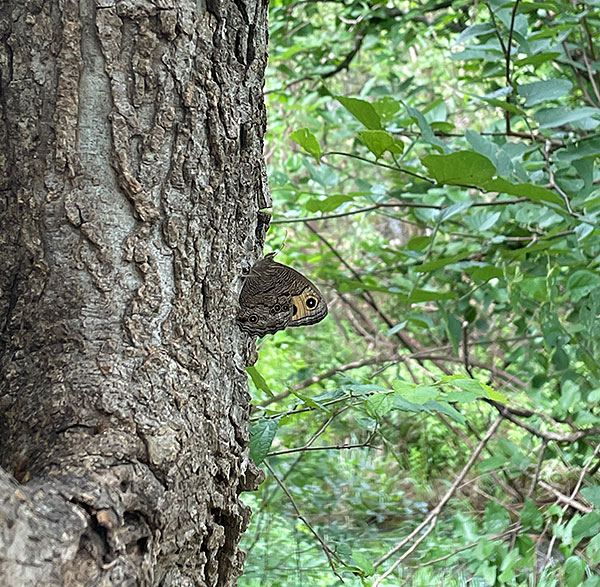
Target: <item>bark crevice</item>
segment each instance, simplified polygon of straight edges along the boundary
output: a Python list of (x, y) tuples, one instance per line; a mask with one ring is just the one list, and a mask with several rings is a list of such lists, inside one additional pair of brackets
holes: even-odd
[(237, 544), (250, 516), (238, 495), (257, 486), (262, 474), (248, 459), (248, 397), (245, 370), (253, 349), (235, 323), (241, 273), (259, 254), (267, 224), (259, 211), (269, 200), (262, 154), (265, 117), (262, 90), (266, 53), (266, 6), (222, 0), (206, 13), (196, 1), (181, 2), (174, 7), (145, 2), (6, 0), (0, 11), (0, 254), (5, 263), (0, 270), (0, 519), (0, 584), (21, 576), (23, 585), (234, 585), (244, 562)]

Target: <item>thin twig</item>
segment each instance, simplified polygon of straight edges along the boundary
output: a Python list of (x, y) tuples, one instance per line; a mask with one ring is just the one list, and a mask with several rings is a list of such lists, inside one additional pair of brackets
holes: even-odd
[(288, 498), (298, 517), (315, 537), (320, 544), (328, 560), (330, 566), (334, 574), (343, 582), (342, 578), (338, 573), (335, 566), (334, 557), (338, 562), (342, 562), (332, 550), (328, 546), (300, 511), (293, 497), (283, 482), (282, 482), (273, 469), (265, 459), (264, 463), (271, 474)]
[(330, 155), (336, 155), (343, 156), (359, 160), (384, 168), (392, 170), (397, 172), (404, 173), (408, 175), (424, 181), (433, 185), (435, 185), (436, 182), (430, 178), (409, 170), (408, 169), (390, 165), (351, 153), (335, 151), (330, 151), (322, 154), (321, 157), (326, 157)]
[(592, 107), (597, 107), (596, 103), (589, 94), (586, 86), (584, 77), (576, 66), (576, 63), (570, 53), (566, 40), (563, 40), (562, 45), (564, 51), (569, 61), (569, 63), (577, 81), (579, 87), (582, 92), (584, 98)]
[(541, 487), (552, 493), (556, 498), (556, 502), (560, 502), (567, 506), (585, 514), (591, 512), (593, 509), (582, 504), (570, 497), (561, 492), (544, 481), (540, 480), (538, 484)]
[(527, 498), (532, 496), (539, 479), (540, 474), (544, 456), (547, 448), (548, 443), (548, 439), (543, 439), (542, 442), (535, 471), (530, 488), (527, 494)]
[[(509, 34), (507, 50), (506, 55), (506, 62), (505, 75), (507, 83), (507, 87), (512, 85), (510, 65), (510, 61), (512, 46), (512, 42), (514, 31), (515, 20), (519, 4), (519, 0), (516, 0), (513, 6), (511, 16), (511, 20), (509, 30)], [(510, 132), (510, 128), (507, 128), (507, 132)]]
[(588, 76), (592, 85), (596, 98), (600, 103), (600, 93), (596, 84), (595, 77), (588, 59), (586, 53), (585, 48), (582, 52), (583, 59), (588, 73)]
[[(585, 476), (592, 463), (600, 450), (600, 444), (597, 444), (595, 449), (592, 455), (582, 469), (578, 480), (569, 498), (573, 500), (579, 491)], [(550, 558), (557, 537), (554, 533), (550, 542), (541, 568), (545, 568)], [(562, 508), (563, 514), (571, 504), (570, 503), (566, 503)]]
[(469, 361), (469, 356), (468, 333), (468, 321), (464, 320), (462, 323), (462, 342), (463, 364), (465, 369), (471, 378), (474, 378)]
[[(402, 201), (400, 202), (394, 202), (378, 203), (371, 206), (360, 208), (342, 212), (318, 216), (276, 219), (271, 220), (270, 224), (284, 224), (327, 220), (375, 211), (384, 208), (419, 208), (440, 210), (444, 210), (447, 206), (428, 204), (413, 202)], [(505, 206), (521, 203), (529, 200), (526, 198), (517, 198), (508, 200), (495, 200), (488, 202), (473, 202), (470, 207), (482, 207)]]
[(364, 26), (356, 32), (354, 44), (351, 50), (339, 64), (332, 70), (321, 75), (321, 79), (325, 80), (335, 75), (345, 69), (349, 68), (350, 64), (360, 49), (364, 40), (366, 33), (365, 31), (366, 27)]
[[(519, 0), (516, 0), (512, 11), (509, 32), (508, 44), (506, 56), (506, 73), (505, 71), (507, 87), (512, 87), (511, 72), (510, 70), (512, 42), (514, 30), (514, 25), (519, 2)], [(511, 132), (511, 115), (509, 109), (505, 110), (506, 130), (507, 134)], [(510, 103), (510, 95), (507, 95), (506, 99), (507, 103)]]
[[(526, 387), (526, 384), (516, 376), (509, 373), (493, 365), (488, 364), (475, 361), (470, 361), (470, 366), (486, 370), (497, 376), (522, 388)], [(414, 355), (415, 359), (429, 360), (436, 362), (451, 362), (462, 363), (465, 361), (458, 357), (447, 355), (440, 355), (428, 354), (424, 351), (413, 355), (406, 355), (406, 358), (412, 359)], [(405, 355), (401, 355), (400, 358), (404, 360)]]
[(549, 145), (550, 144), (546, 143), (543, 153), (546, 163), (546, 169), (549, 175), (549, 179), (550, 187), (559, 193), (565, 202), (565, 204), (570, 215), (574, 217), (580, 216), (574, 212), (571, 206), (570, 201), (568, 196), (560, 187), (557, 183), (555, 177), (554, 171), (552, 165), (549, 152)]
[[(435, 559), (433, 559), (419, 565), (407, 566), (408, 569), (418, 569), (444, 561), (462, 552), (478, 546), (481, 544), (481, 540), (477, 541), (457, 549), (453, 552)], [(490, 542), (504, 538), (508, 536), (515, 531), (519, 530), (522, 526), (519, 522), (515, 522), (508, 530), (498, 534), (486, 537), (486, 540)]]
[(359, 448), (366, 448), (366, 447), (377, 450), (378, 448), (370, 444), (375, 434), (374, 430), (365, 442), (354, 444), (343, 444), (324, 446), (319, 446), (315, 447), (311, 446), (296, 447), (296, 448), (282, 450), (274, 452), (268, 454), (269, 457), (305, 451), (334, 450), (339, 450)]
[[(319, 429), (318, 429), (304, 446), (304, 448), (308, 448), (312, 446), (317, 439), (324, 433), (327, 428), (336, 417), (346, 409), (344, 409), (330, 415), (325, 421)], [(271, 454), (267, 456), (272, 456)]]
[[(307, 221), (305, 224), (332, 252), (359, 282), (364, 282), (359, 273), (353, 268), (327, 239), (309, 223)], [(363, 298), (389, 328), (393, 328), (395, 324), (379, 307), (369, 290), (363, 290), (362, 295)], [(413, 342), (402, 332), (396, 332), (395, 335), (409, 351), (413, 352), (415, 349)]]
[(505, 405), (485, 397), (483, 400), (492, 405), (507, 419), (515, 424), (541, 439), (563, 443), (572, 443), (587, 436), (600, 435), (600, 425), (583, 430), (578, 430), (570, 434), (560, 434), (553, 432), (540, 430), (515, 416), (512, 410)]

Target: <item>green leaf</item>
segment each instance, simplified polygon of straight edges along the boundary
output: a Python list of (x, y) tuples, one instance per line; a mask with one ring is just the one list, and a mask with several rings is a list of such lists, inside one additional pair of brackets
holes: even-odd
[(467, 61), (472, 60), (490, 61), (492, 62), (500, 59), (502, 56), (501, 50), (477, 49), (482, 45), (473, 45), (463, 51), (450, 54), (450, 58), (453, 60)]
[(250, 430), (250, 440), (249, 444), (250, 456), (258, 466), (267, 455), (277, 432), (279, 421), (276, 417), (271, 419), (263, 419), (252, 424)]
[(408, 393), (412, 393), (416, 385), (399, 379), (393, 381), (393, 387), (395, 392), (401, 395)]
[[(472, 130), (467, 130), (465, 133), (465, 137), (468, 141), (474, 151), (489, 159), (494, 165), (499, 173), (498, 163), (500, 158), (503, 168), (507, 174), (510, 174), (512, 169), (512, 162), (506, 153), (500, 150), (497, 144), (491, 140), (482, 136), (478, 133)], [(477, 214), (485, 214), (487, 210), (480, 210)]]
[(600, 529), (600, 511), (594, 510), (580, 517), (573, 526), (572, 531), (573, 538), (575, 542), (579, 542), (583, 538), (596, 535)]
[(600, 156), (600, 137), (595, 137), (588, 140), (570, 144), (565, 148), (557, 150), (556, 153), (557, 159), (568, 162), (572, 162), (584, 158), (594, 158)]
[(571, 274), (567, 282), (567, 286), (569, 289), (569, 294), (572, 300), (576, 302), (589, 295), (591, 292), (596, 291), (600, 288), (600, 275), (594, 272), (587, 270), (577, 270)]
[(378, 393), (367, 398), (364, 405), (368, 414), (377, 420), (386, 415), (394, 406), (395, 398), (393, 394), (389, 393)]
[(516, 65), (520, 67), (527, 65), (537, 66), (548, 61), (554, 60), (561, 55), (559, 52), (544, 52), (536, 54), (517, 60), (516, 61)]
[(481, 461), (477, 469), (482, 472), (486, 472), (499, 469), (505, 466), (508, 462), (508, 458), (504, 455), (495, 455), (495, 456), (487, 458)]
[(421, 404), (418, 404), (410, 402), (401, 397), (402, 396), (396, 395), (394, 402), (394, 409), (407, 412), (414, 412), (416, 413), (425, 412), (429, 411)]
[(358, 133), (359, 138), (372, 153), (378, 158), (386, 151), (397, 154), (402, 154), (404, 146), (402, 142), (398, 140), (389, 133), (383, 130), (365, 130)]
[(320, 403), (309, 396), (293, 389), (289, 387), (289, 390), (293, 395), (297, 397), (301, 400), (308, 406), (315, 409), (320, 409), (328, 412), (327, 408)]
[(486, 384), (482, 384), (482, 386), (486, 392), (487, 397), (492, 400), (502, 403), (508, 403), (507, 397), (502, 393), (495, 390)]
[(496, 584), (496, 579), (497, 569), (496, 565), (492, 565), (485, 560), (477, 569), (476, 574), (481, 576), (488, 585), (492, 585)]
[(531, 536), (518, 533), (515, 540), (515, 546), (521, 556), (519, 563), (520, 568), (526, 567), (533, 568), (534, 564), (534, 558), (536, 550), (536, 545), (537, 541), (534, 541)]
[(414, 266), (416, 271), (425, 273), (430, 272), (441, 267), (455, 263), (458, 261), (462, 260), (466, 257), (468, 257), (469, 252), (465, 252), (460, 254), (449, 257), (441, 258), (418, 265)]
[(447, 402), (466, 403), (471, 402), (477, 400), (478, 395), (467, 391), (451, 391), (446, 394), (444, 398)]
[(440, 184), (450, 184), (481, 185), (481, 183), (491, 179), (496, 172), (496, 168), (490, 160), (482, 155), (473, 151), (460, 151), (446, 155), (439, 155), (431, 154), (423, 158), (422, 162), (427, 168), (432, 177)]
[[(362, 397), (371, 395), (374, 392), (384, 392), (388, 390), (382, 388), (382, 386), (373, 384), (362, 384), (355, 382), (351, 382), (350, 384), (345, 385), (342, 389), (345, 394), (354, 397)], [(321, 395), (317, 398), (320, 402), (321, 400), (325, 396)], [(333, 398), (327, 397), (328, 400)]]
[(465, 268), (465, 270), (475, 282), (486, 282), (494, 278), (502, 278), (504, 274), (502, 268), (493, 266), (482, 266), (478, 267)]
[(377, 130), (382, 128), (380, 118), (371, 103), (361, 99), (338, 96), (334, 97), (356, 118), (368, 129)]
[(484, 396), (499, 402), (506, 403), (507, 399), (504, 395), (496, 391), (489, 385), (472, 378), (466, 378), (459, 376), (458, 378), (453, 380), (452, 383), (458, 387), (478, 397)]
[(519, 551), (515, 550), (511, 550), (507, 555), (503, 557), (500, 568), (503, 572), (499, 575), (498, 580), (503, 584), (510, 583), (514, 580), (515, 574), (515, 568), (520, 557)]
[(250, 366), (245, 369), (250, 376), (256, 388), (261, 390), (267, 393), (271, 398), (274, 394), (268, 385), (266, 381), (254, 366)]
[(414, 394), (412, 398), (408, 397), (405, 398), (415, 403), (425, 403), (430, 400), (435, 399), (440, 393), (438, 388), (432, 386), (424, 385), (418, 385), (414, 390)]
[(481, 97), (482, 101), (486, 102), (493, 106), (497, 107), (509, 112), (519, 115), (524, 115), (523, 110), (518, 106), (512, 103), (497, 99), (493, 98)]
[(445, 375), (440, 378), (439, 383), (445, 383), (452, 382), (456, 380), (460, 380), (465, 379), (464, 375), (460, 374), (454, 374), (452, 375)]
[(374, 109), (380, 118), (381, 122), (386, 122), (392, 120), (400, 108), (401, 104), (398, 100), (393, 98), (389, 96), (385, 96), (372, 103)]
[(292, 132), (289, 137), (302, 147), (305, 151), (313, 156), (318, 164), (320, 161), (320, 155), (322, 154), (322, 150), (318, 141), (312, 132), (306, 128), (302, 128)]
[(483, 520), (484, 529), (488, 533), (494, 534), (503, 532), (508, 526), (510, 522), (510, 518), (505, 508), (495, 501), (490, 501), (486, 507)]
[(585, 107), (569, 110), (563, 107), (554, 108), (541, 110), (534, 115), (534, 119), (538, 122), (541, 128), (552, 128), (564, 125), (572, 125), (589, 130), (595, 129), (600, 123), (600, 121), (591, 117), (600, 117), (600, 108)]
[(388, 338), (389, 337), (404, 329), (406, 326), (408, 322), (407, 320), (403, 320), (403, 321), (397, 324), (388, 330), (385, 334)]
[(499, 211), (494, 212), (482, 210), (469, 215), (468, 221), (477, 231), (483, 232), (493, 227), (501, 216), (501, 212)]
[(431, 400), (422, 405), (428, 410), (426, 411), (433, 412), (433, 411), (442, 413), (450, 417), (457, 422), (464, 425), (466, 421), (465, 417), (459, 412), (451, 405), (444, 401), (437, 401)]
[(555, 347), (552, 357), (552, 364), (559, 370), (566, 370), (570, 363), (569, 357), (565, 350), (564, 351), (564, 346), (559, 343), (556, 343), (559, 345)]
[(443, 300), (454, 299), (457, 295), (453, 292), (438, 292), (426, 290), (416, 289), (411, 292), (411, 295), (397, 295), (397, 298), (404, 303), (412, 303)]
[(472, 206), (472, 202), (468, 201), (464, 201), (446, 207), (439, 211), (438, 217), (436, 221), (441, 223), (457, 215), (462, 214)]
[(453, 381), (452, 383), (463, 390), (468, 391), (479, 396), (486, 395), (483, 389), (481, 384), (477, 380), (469, 378), (465, 378), (459, 379)]
[(416, 251), (420, 251), (424, 249), (428, 246), (432, 239), (428, 236), (418, 236), (410, 239), (406, 244), (406, 248)]
[(453, 314), (449, 314), (446, 319), (446, 329), (451, 342), (454, 348), (455, 353), (459, 352), (458, 351), (458, 345), (461, 339), (462, 335), (462, 320), (461, 320)]
[(429, 124), (421, 112), (414, 108), (406, 105), (406, 109), (409, 115), (415, 120), (421, 131), (424, 140), (436, 147), (444, 153), (448, 153), (449, 149), (445, 143), (435, 136), (435, 135)]
[(600, 535), (595, 535), (590, 541), (586, 549), (586, 554), (589, 559), (591, 565), (598, 565), (600, 562)]
[(526, 497), (525, 505), (521, 511), (520, 516), (520, 520), (525, 530), (529, 529), (538, 530), (542, 528), (544, 521), (543, 515), (538, 509), (532, 499)]
[(421, 386), (413, 387), (407, 386), (404, 382), (394, 381), (393, 385), (396, 392), (404, 399), (412, 403), (419, 404), (423, 404), (430, 400), (434, 399), (439, 395), (439, 391), (437, 388), (429, 386)]
[(577, 237), (577, 241), (582, 241), (594, 231), (594, 226), (590, 224), (585, 223), (581, 223), (576, 227), (574, 231)]
[(370, 576), (374, 574), (375, 570), (373, 564), (368, 557), (364, 555), (361, 551), (353, 550), (352, 553), (352, 559), (356, 566), (360, 568), (363, 572), (365, 576)]
[(571, 556), (564, 562), (564, 574), (566, 587), (579, 587), (582, 585), (584, 574), (585, 574), (586, 564), (582, 559), (576, 556)]
[(544, 201), (562, 205), (564, 206), (564, 201), (559, 195), (547, 188), (535, 185), (527, 184), (513, 184), (502, 178), (496, 178), (483, 183), (481, 187), (489, 191), (496, 191), (511, 195), (528, 198), (534, 201)]
[[(463, 539), (467, 543), (474, 542), (480, 539), (481, 533), (479, 529), (477, 519), (473, 516), (459, 510), (453, 517), (453, 534)], [(482, 551), (485, 549), (484, 539), (480, 541), (478, 549), (480, 545)]]
[(474, 25), (470, 26), (463, 30), (456, 42), (457, 45), (461, 44), (470, 39), (476, 37), (484, 35), (489, 35), (495, 31), (495, 27), (490, 23), (479, 23)]
[(527, 198), (537, 201), (546, 201), (558, 204), (564, 205), (564, 201), (559, 195), (548, 189), (540, 186), (527, 184), (514, 184), (502, 178), (496, 177), (497, 172), (493, 163), (486, 157), (473, 151), (460, 151), (446, 155), (427, 155), (422, 161), (436, 181), (441, 184), (464, 185), (474, 185), (486, 191), (495, 191)]
[(525, 106), (530, 107), (542, 102), (556, 99), (568, 93), (571, 89), (573, 85), (568, 79), (550, 79), (516, 86), (518, 93), (526, 99)]
[(314, 198), (309, 200), (305, 207), (309, 212), (330, 212), (336, 209), (344, 203), (355, 199), (351, 196), (340, 194), (337, 194), (321, 199)]
[(596, 485), (597, 486), (586, 487), (581, 489), (581, 493), (587, 501), (588, 500), (596, 509), (600, 510), (600, 486)]

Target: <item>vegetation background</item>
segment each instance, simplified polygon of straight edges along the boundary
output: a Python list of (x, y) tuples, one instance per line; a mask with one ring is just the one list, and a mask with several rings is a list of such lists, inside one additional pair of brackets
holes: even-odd
[(257, 365), (249, 370), (253, 384), (253, 456), (268, 472), (258, 494), (245, 496), (255, 512), (243, 545), (249, 553), (241, 586), (378, 585), (600, 585), (600, 420), (597, 408), (600, 397), (600, 176), (596, 164), (600, 151), (600, 1), (467, 1), (271, 0), (270, 66), (267, 75), (269, 129), (267, 158), (275, 212), (265, 251), (283, 249), (276, 260), (292, 265), (314, 280), (329, 299), (330, 317), (316, 327), (285, 330), (262, 340)]

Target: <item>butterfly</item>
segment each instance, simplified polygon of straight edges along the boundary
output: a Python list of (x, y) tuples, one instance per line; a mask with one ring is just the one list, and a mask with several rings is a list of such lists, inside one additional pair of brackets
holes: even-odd
[(274, 333), (289, 326), (300, 326), (314, 324), (322, 320), (328, 313), (327, 305), (321, 293), (315, 285), (300, 273), (292, 268), (274, 261), (274, 253), (271, 253), (253, 265), (244, 283), (239, 297), (240, 309), (237, 316), (239, 327), (250, 334), (261, 336)]

